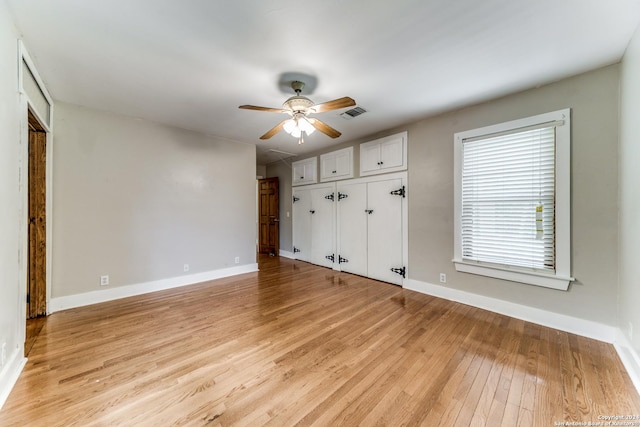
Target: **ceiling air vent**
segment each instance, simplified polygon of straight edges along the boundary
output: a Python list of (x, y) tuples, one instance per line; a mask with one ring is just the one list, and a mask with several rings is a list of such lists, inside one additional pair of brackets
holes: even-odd
[(355, 108), (345, 111), (339, 115), (345, 119), (349, 120), (362, 114), (367, 112), (368, 111), (360, 107), (355, 107)]

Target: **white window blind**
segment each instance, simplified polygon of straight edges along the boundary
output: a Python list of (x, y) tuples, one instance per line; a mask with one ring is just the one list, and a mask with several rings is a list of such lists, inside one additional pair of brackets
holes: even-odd
[(504, 266), (555, 272), (556, 266), (555, 216), (556, 200), (555, 154), (556, 136), (555, 124), (547, 125), (462, 140), (462, 174), (460, 231), (462, 260), (469, 262), (488, 263)]

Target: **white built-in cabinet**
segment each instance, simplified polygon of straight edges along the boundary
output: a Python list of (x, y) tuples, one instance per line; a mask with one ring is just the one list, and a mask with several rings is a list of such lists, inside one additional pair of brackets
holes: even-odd
[(395, 284), (402, 285), (407, 269), (407, 172), (401, 172), (322, 184), (293, 188), (293, 238), (294, 254), (297, 259)]
[(313, 184), (317, 182), (317, 157), (310, 158), (294, 162), (292, 162), (292, 185), (294, 186), (298, 185)]
[(371, 141), (360, 145), (360, 176), (365, 176), (383, 173), (405, 170), (407, 169), (407, 131), (397, 134)]
[(335, 184), (319, 184), (293, 188), (293, 203), (292, 207), (293, 219), (293, 248), (294, 254), (297, 259), (332, 268), (335, 254), (335, 206), (334, 202)]
[(339, 266), (340, 270), (395, 284), (401, 285), (406, 275), (406, 220), (407, 198), (406, 173), (401, 173), (370, 178), (339, 182), (337, 186), (337, 221), (338, 225), (337, 248)]
[(320, 155), (320, 181), (323, 182), (353, 178), (353, 147), (350, 147)]

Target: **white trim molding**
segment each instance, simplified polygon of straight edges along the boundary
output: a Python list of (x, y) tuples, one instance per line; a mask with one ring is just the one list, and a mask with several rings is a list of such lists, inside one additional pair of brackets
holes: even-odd
[(568, 289), (570, 283), (575, 280), (573, 277), (566, 277), (547, 274), (543, 272), (538, 273), (533, 271), (521, 271), (500, 266), (489, 266), (482, 264), (460, 260), (453, 260), (456, 271), (491, 277), (528, 284), (550, 288), (565, 291)]
[(293, 253), (292, 252), (280, 249), (279, 252), (279, 256), (286, 258), (293, 259), (295, 259), (295, 257)]
[(411, 279), (407, 279), (403, 288), (461, 303), (537, 324), (609, 343), (614, 343), (617, 335), (617, 327), (548, 311), (494, 298)]
[(635, 387), (640, 395), (640, 356), (636, 350), (633, 347), (631, 343), (621, 329), (618, 329), (614, 346)]
[(1, 410), (9, 395), (20, 375), (26, 363), (27, 359), (23, 357), (22, 358), (23, 350), (22, 346), (17, 346), (12, 352), (5, 364), (0, 371), (0, 410)]
[[(568, 290), (570, 282), (575, 279), (571, 276), (571, 247), (570, 243), (571, 217), (571, 175), (570, 171), (571, 137), (571, 109), (567, 108), (547, 113), (461, 132), (454, 133), (454, 253), (453, 260), (455, 268), (458, 271), (560, 290)], [(468, 260), (463, 255), (462, 245), (463, 171), (463, 146), (465, 141), (484, 138), (494, 135), (508, 133), (542, 125), (555, 126), (555, 238), (555, 268), (553, 272), (539, 272), (529, 269), (512, 266), (498, 266), (489, 262)]]
[(54, 298), (51, 299), (51, 312), (55, 312), (68, 309), (144, 294), (157, 291), (191, 285), (203, 282), (236, 275), (258, 271), (258, 263), (253, 263), (240, 266), (221, 269), (188, 275), (123, 286), (102, 290)]

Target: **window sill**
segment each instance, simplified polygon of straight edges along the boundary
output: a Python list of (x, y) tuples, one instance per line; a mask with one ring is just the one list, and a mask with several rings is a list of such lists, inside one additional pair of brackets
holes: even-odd
[(517, 270), (484, 265), (458, 260), (453, 260), (455, 267), (457, 271), (480, 275), (490, 277), (549, 288), (559, 290), (567, 291), (570, 283), (575, 279), (568, 276), (563, 276)]

